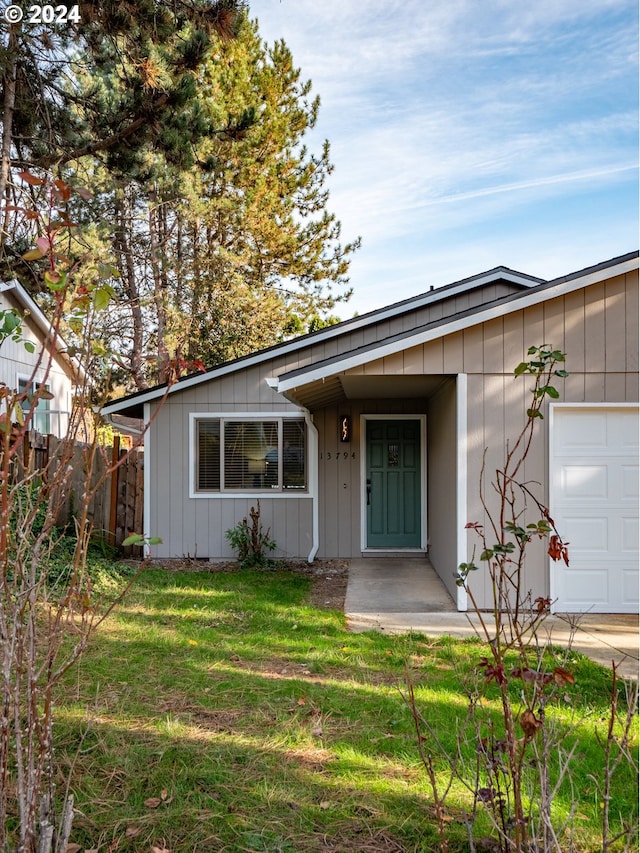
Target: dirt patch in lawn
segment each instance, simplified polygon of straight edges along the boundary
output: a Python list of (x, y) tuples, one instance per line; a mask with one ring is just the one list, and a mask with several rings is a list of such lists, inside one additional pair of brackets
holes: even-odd
[[(283, 562), (281, 568), (292, 572), (310, 577), (312, 582), (308, 598), (308, 603), (320, 609), (343, 611), (348, 579), (348, 560), (333, 559), (335, 560), (319, 560), (312, 563), (301, 561), (293, 561)], [(210, 562), (206, 560), (189, 559), (154, 560), (152, 565), (178, 572), (199, 571), (218, 573), (234, 573), (242, 570), (236, 561), (222, 561)]]
[(305, 563), (297, 564), (294, 570), (308, 575), (313, 579), (308, 599), (310, 604), (321, 609), (344, 611), (344, 607), (348, 578), (348, 560), (326, 560), (315, 562), (311, 564)]

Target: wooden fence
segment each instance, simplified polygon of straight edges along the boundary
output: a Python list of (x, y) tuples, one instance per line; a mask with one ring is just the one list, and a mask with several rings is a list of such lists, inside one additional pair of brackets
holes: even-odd
[[(62, 526), (69, 524), (78, 511), (84, 495), (88, 478), (88, 468), (91, 467), (91, 485), (93, 493), (89, 505), (89, 513), (95, 537), (122, 550), (127, 556), (140, 557), (143, 550), (138, 546), (122, 548), (122, 543), (131, 533), (143, 533), (143, 511), (144, 453), (142, 449), (127, 450), (121, 447), (120, 438), (116, 436), (112, 447), (100, 447), (96, 449), (91, 466), (88, 460), (89, 446), (81, 444), (75, 444), (68, 485), (61, 499), (56, 522)], [(25, 439), (23, 448), (25, 469), (45, 472), (51, 461), (55, 460), (62, 441), (51, 434), (46, 436), (31, 432)]]

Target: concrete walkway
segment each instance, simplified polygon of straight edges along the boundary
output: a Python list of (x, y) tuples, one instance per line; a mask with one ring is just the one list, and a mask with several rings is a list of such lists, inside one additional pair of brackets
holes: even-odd
[[(355, 632), (377, 630), (392, 634), (412, 631), (430, 636), (449, 636), (460, 638), (478, 635), (478, 619), (474, 614), (457, 612), (454, 601), (426, 559), (366, 558), (351, 560), (345, 606), (348, 628)], [(618, 666), (618, 672), (623, 677), (637, 679), (639, 668), (639, 623), (637, 615), (601, 615), (585, 614), (575, 618), (555, 614), (546, 619), (541, 630), (546, 641), (558, 646), (568, 645), (603, 665), (611, 667), (613, 660)]]

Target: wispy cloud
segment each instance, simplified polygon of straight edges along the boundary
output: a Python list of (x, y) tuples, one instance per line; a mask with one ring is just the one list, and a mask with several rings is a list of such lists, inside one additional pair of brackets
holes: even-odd
[[(322, 104), (315, 141), (329, 137), (336, 170), (330, 181), (331, 207), (343, 223), (345, 239), (361, 233), (364, 246), (352, 269), (355, 292), (377, 290), (374, 274), (391, 257), (396, 289), (416, 287), (416, 271), (432, 256), (434, 239), (445, 257), (445, 243), (465, 240), (480, 257), (493, 256), (486, 243), (505, 250), (502, 234), (511, 230), (511, 222), (530, 206), (531, 216), (519, 243), (537, 243), (537, 233), (549, 239), (543, 220), (552, 220), (563, 207), (571, 217), (571, 235), (591, 233), (592, 240), (576, 240), (575, 254), (586, 246), (602, 247), (601, 234), (612, 235), (611, 219), (617, 217), (619, 239), (631, 240), (637, 226), (637, 8), (634, 0), (543, 0), (522, 6), (510, 0), (404, 0), (323, 0), (253, 0), (250, 13), (260, 19), (261, 32), (268, 41), (284, 37), (305, 78), (311, 78)], [(604, 199), (618, 198), (617, 204), (607, 202), (606, 223), (599, 213)], [(571, 246), (567, 245), (567, 272), (571, 270)], [(401, 265), (397, 260), (399, 241), (404, 254)], [(598, 203), (589, 204), (589, 193), (597, 193)]]

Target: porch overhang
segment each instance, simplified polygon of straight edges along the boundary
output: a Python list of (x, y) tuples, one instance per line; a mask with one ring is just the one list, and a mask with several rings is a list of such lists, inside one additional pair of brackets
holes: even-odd
[(372, 375), (337, 374), (307, 382), (301, 381), (299, 385), (284, 389), (276, 388), (285, 398), (296, 405), (311, 411), (351, 400), (374, 399), (426, 399), (432, 396), (450, 376), (445, 375)]

